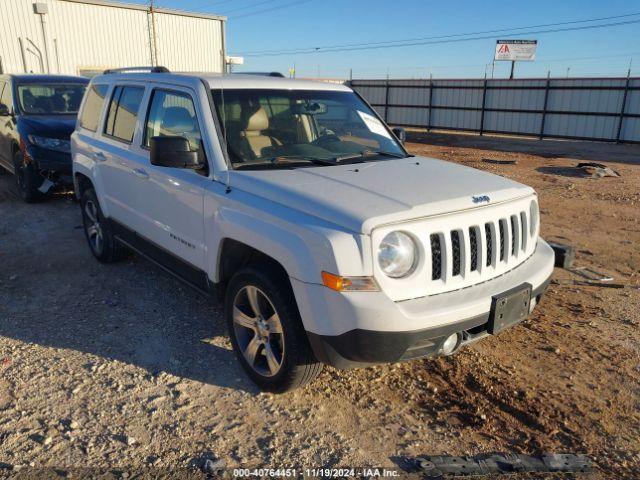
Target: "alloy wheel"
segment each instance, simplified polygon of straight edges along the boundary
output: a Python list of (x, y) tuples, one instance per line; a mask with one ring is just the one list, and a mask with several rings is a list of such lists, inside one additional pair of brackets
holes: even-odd
[(264, 292), (255, 286), (249, 285), (239, 290), (235, 297), (233, 304), (233, 327), (238, 346), (245, 360), (254, 371), (265, 377), (273, 377), (282, 369), (285, 352), (285, 347), (283, 330), (280, 318), (273, 304)]
[(85, 222), (85, 227), (88, 239), (92, 249), (98, 256), (102, 253), (104, 246), (104, 240), (102, 227), (99, 221), (98, 214), (98, 210), (96, 205), (92, 200), (88, 200), (85, 204), (84, 208)]

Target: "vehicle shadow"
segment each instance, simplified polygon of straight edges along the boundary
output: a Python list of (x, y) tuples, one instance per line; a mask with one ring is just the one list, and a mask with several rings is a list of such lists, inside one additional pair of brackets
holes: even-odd
[(548, 174), (561, 176), (575, 178), (588, 178), (591, 176), (584, 172), (581, 168), (575, 167), (566, 167), (544, 166), (536, 169), (537, 172)]
[(640, 165), (640, 149), (637, 145), (597, 142), (562, 140), (540, 140), (533, 138), (525, 138), (498, 136), (481, 136), (473, 134), (430, 132), (415, 130), (409, 130), (407, 134), (407, 141), (439, 146), (490, 150), (499, 152), (514, 153), (522, 153), (551, 158), (566, 158), (596, 161), (604, 163), (613, 163), (635, 165)]
[(100, 264), (90, 254), (84, 236), (77, 204), (70, 195), (55, 194), (36, 204), (25, 204), (13, 193), (12, 176), (0, 176), (0, 312), (0, 351), (2, 346), (1, 337), (58, 349), (72, 349), (87, 354), (86, 375), (93, 374), (107, 360), (138, 366), (155, 376), (165, 373), (216, 386), (257, 393), (257, 389), (244, 373), (226, 337), (226, 327), (221, 308), (139, 256), (133, 255), (122, 263), (108, 265)]

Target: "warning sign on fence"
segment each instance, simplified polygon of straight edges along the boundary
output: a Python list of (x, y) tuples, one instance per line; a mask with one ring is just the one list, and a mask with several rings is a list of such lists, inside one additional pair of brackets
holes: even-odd
[(537, 40), (497, 40), (494, 59), (497, 61), (534, 61), (536, 52)]

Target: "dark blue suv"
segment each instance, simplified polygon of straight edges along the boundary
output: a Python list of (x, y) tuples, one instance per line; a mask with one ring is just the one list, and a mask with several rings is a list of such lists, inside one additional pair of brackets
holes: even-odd
[(72, 183), (71, 171), (70, 136), (74, 129), (78, 112), (88, 80), (81, 77), (54, 75), (0, 75), (0, 166), (14, 174), (21, 197), (28, 202), (34, 202), (55, 185)]

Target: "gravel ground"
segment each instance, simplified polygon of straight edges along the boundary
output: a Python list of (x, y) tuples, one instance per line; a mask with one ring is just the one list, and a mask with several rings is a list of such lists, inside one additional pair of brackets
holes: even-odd
[[(24, 205), (15, 195), (10, 175), (0, 176), (0, 475), (22, 478), (74, 475), (104, 478), (181, 476), (193, 479), (206, 459), (223, 459), (228, 467), (408, 466), (407, 459), (422, 455), (469, 454), (497, 451), (540, 453), (546, 451), (588, 453), (598, 466), (593, 478), (639, 478), (640, 470), (640, 147), (413, 133), (409, 150), (489, 170), (534, 186), (540, 194), (543, 236), (577, 245), (579, 263), (610, 274), (627, 288), (613, 289), (562, 283), (577, 277), (556, 268), (557, 280), (530, 319), (517, 327), (465, 349), (456, 356), (343, 372), (328, 368), (312, 386), (284, 395), (260, 394), (246, 378), (230, 350), (220, 309), (138, 256), (118, 265), (101, 265), (91, 257), (82, 233), (78, 206), (69, 195), (58, 194), (37, 205)], [(621, 178), (582, 179), (573, 167), (579, 159), (600, 161), (620, 172)], [(517, 160), (517, 165), (496, 165), (482, 160)]]

